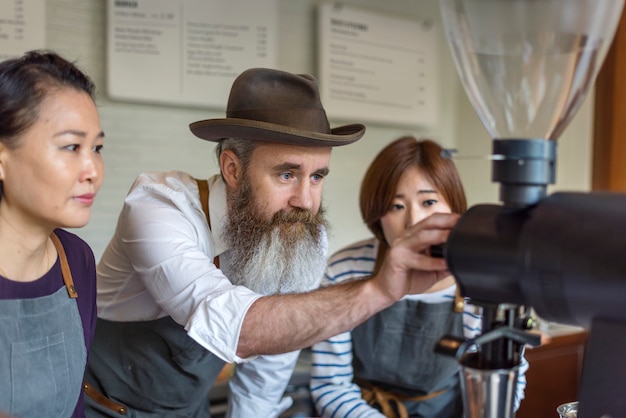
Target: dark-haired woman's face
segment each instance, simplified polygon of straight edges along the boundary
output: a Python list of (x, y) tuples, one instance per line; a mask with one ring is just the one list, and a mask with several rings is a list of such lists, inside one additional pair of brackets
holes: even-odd
[(1, 148), (0, 158), (2, 163), (3, 177), (2, 218), (14, 224), (18, 222), (25, 226), (47, 229), (59, 227), (80, 227), (85, 225), (90, 217), (90, 210), (103, 179), (104, 166), (100, 152), (104, 138), (95, 104), (87, 93), (68, 88), (57, 90), (44, 100), (40, 106), (38, 120), (20, 137), (17, 148)]
[(431, 215), (435, 213), (451, 213), (451, 209), (443, 197), (426, 178), (418, 167), (412, 167), (404, 172), (400, 179), (392, 205), (388, 212), (381, 219), (381, 223), (386, 240), (389, 244), (406, 229)]

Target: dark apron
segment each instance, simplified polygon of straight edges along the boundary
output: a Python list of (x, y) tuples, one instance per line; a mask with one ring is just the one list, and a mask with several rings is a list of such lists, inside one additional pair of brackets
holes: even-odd
[[(155, 320), (135, 322), (116, 322), (98, 318), (95, 335), (85, 376), (85, 406), (87, 417), (210, 417), (209, 400), (209, 391), (225, 363), (188, 336), (183, 326), (178, 324), (170, 316)], [(208, 211), (208, 186), (206, 180), (197, 180), (204, 213), (210, 226)], [(213, 262), (219, 267), (217, 256)]]
[(212, 385), (225, 363), (189, 337), (183, 327), (167, 317), (151, 321), (133, 322), (114, 322), (98, 318), (84, 382), (88, 387), (85, 398), (86, 416), (91, 417), (210, 417), (208, 393)]
[(75, 290), (64, 250), (55, 234), (51, 236), (59, 255), (65, 286), (50, 295), (32, 299), (0, 300), (0, 348), (0, 411), (20, 418), (61, 417), (71, 416), (81, 394), (81, 385), (87, 357), (83, 327), (75, 299), (78, 295)]
[(439, 339), (445, 335), (463, 336), (462, 313), (453, 313), (453, 303), (430, 304), (412, 300), (403, 300), (377, 314), (352, 331), (354, 359), (353, 364), (355, 381), (365, 388), (379, 388), (403, 398), (420, 397), (424, 400), (402, 402), (410, 417), (458, 418), (463, 415), (459, 378), (458, 374), (460, 367), (456, 359), (435, 353), (434, 349)]

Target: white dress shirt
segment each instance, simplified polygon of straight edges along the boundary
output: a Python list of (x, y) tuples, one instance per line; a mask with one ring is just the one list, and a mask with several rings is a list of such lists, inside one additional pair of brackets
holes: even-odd
[(113, 237), (97, 266), (98, 316), (111, 321), (147, 321), (169, 316), (184, 327), (190, 337), (224, 361), (239, 363), (229, 384), (230, 388), (229, 416), (237, 417), (260, 416), (268, 417), (277, 416), (291, 405), (291, 399), (281, 399), (298, 357), (298, 352), (242, 359), (236, 355), (239, 335), (244, 318), (251, 304), (262, 296), (242, 286), (234, 286), (213, 262), (214, 258), (228, 250), (222, 238), (222, 232), (227, 218), (226, 185), (218, 174), (209, 179), (209, 210), (211, 229), (207, 225), (195, 179), (187, 173), (173, 171), (162, 173), (144, 173), (137, 178), (127, 196)]

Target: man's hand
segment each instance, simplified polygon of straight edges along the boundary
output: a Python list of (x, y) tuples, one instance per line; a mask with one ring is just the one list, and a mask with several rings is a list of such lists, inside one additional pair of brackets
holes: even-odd
[(436, 213), (430, 216), (408, 229), (394, 240), (379, 273), (372, 279), (372, 283), (385, 295), (393, 301), (397, 301), (406, 294), (421, 293), (427, 290), (440, 280), (450, 275), (444, 258), (431, 257), (429, 250), (431, 246), (441, 244), (446, 242), (451, 231), (461, 215)]

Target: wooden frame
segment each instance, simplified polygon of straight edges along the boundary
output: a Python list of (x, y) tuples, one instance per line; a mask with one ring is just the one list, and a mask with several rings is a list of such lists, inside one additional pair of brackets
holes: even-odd
[(596, 81), (592, 173), (592, 190), (597, 191), (605, 191), (622, 192), (626, 191), (626, 13), (622, 13), (621, 19), (612, 45)]

